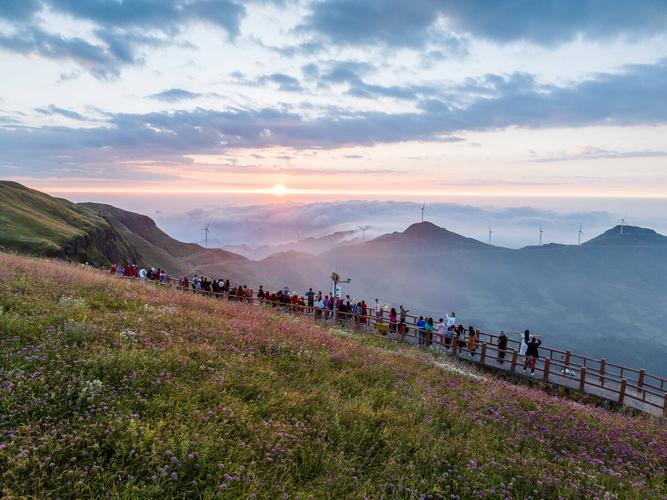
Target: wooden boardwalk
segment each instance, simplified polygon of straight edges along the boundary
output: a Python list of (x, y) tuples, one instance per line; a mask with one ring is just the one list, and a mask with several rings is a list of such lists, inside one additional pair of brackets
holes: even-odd
[[(667, 418), (667, 395), (665, 379), (646, 374), (641, 370), (636, 370), (600, 360), (595, 360), (564, 351), (540, 347), (540, 357), (536, 363), (533, 376), (529, 367), (524, 371), (525, 357), (519, 354), (517, 341), (509, 340), (504, 359), (500, 362), (496, 336), (482, 333), (480, 344), (473, 355), (465, 348), (454, 354), (452, 347), (445, 348), (444, 343), (434, 332), (432, 345), (441, 351), (464, 361), (508, 372), (518, 376), (563, 387), (627, 406), (655, 416)], [(360, 325), (352, 319), (338, 325), (350, 330), (362, 331), (372, 334), (378, 334), (390, 340), (404, 341), (416, 347), (421, 347), (418, 329), (411, 325), (407, 325), (405, 336), (389, 332), (386, 320), (378, 326), (375, 317), (368, 317), (367, 323)], [(516, 343), (516, 349), (509, 346)]]
[[(475, 364), (482, 365), (577, 391), (630, 407), (655, 416), (667, 418), (667, 379), (649, 374), (640, 370), (550, 347), (540, 346), (540, 357), (535, 366), (535, 373), (531, 377), (530, 370), (523, 371), (525, 357), (519, 354), (519, 341), (509, 338), (503, 363), (499, 361), (498, 336), (481, 332), (479, 345), (473, 356), (465, 347), (454, 355), (452, 348), (446, 350), (444, 339), (433, 331), (432, 345), (451, 355)], [(376, 334), (388, 339), (401, 340), (420, 348), (422, 344), (416, 324), (418, 318), (409, 315), (403, 329), (404, 335), (390, 332), (387, 316), (379, 320), (373, 316), (364, 316), (343, 313), (336, 322), (339, 327), (353, 331)], [(285, 313), (296, 314), (317, 322), (333, 325), (331, 313), (300, 305), (273, 303), (254, 296), (250, 298), (234, 298), (249, 303), (274, 308)], [(200, 294), (219, 300), (231, 300), (226, 294), (181, 288), (174, 279), (162, 284), (177, 291)]]

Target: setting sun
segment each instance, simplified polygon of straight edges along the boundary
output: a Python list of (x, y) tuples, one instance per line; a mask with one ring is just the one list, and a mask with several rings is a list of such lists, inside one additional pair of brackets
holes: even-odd
[(272, 189), (273, 194), (277, 196), (282, 196), (286, 194), (287, 194), (288, 190), (285, 185), (281, 184), (276, 184)]

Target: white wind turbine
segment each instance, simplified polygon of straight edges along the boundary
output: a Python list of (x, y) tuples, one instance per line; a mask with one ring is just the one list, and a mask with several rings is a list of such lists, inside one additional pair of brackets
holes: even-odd
[(488, 239), (488, 244), (491, 245), (492, 238), (492, 234), (493, 232), (491, 226), (489, 226), (488, 229), (489, 238)]
[(366, 225), (365, 225), (357, 227), (362, 231), (362, 242), (365, 242), (365, 232), (372, 226)]
[(581, 223), (579, 228), (578, 235), (578, 244), (581, 245), (581, 243), (582, 235), (584, 234), (582, 228), (582, 227)]
[(209, 227), (209, 223), (207, 223), (203, 230), (205, 233), (205, 246), (207, 249), (208, 245), (208, 239)]
[(539, 246), (542, 246), (543, 230), (543, 229), (540, 223), (539, 228)]

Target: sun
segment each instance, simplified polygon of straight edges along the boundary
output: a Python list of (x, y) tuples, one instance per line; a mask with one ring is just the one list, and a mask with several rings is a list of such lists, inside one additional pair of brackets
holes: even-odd
[(273, 194), (277, 196), (283, 196), (288, 193), (287, 192), (288, 190), (285, 185), (281, 184), (276, 184), (272, 189)]

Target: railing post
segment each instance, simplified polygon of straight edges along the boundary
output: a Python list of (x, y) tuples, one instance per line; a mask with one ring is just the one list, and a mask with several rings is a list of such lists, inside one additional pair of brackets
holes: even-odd
[(618, 402), (622, 404), (625, 396), (627, 381), (627, 379), (623, 378), (621, 382), (619, 397), (619, 398)]
[(585, 391), (586, 372), (586, 368), (585, 367), (581, 367), (580, 373), (579, 390), (580, 392), (584, 393)]
[(565, 365), (569, 367), (571, 355), (571, 351), (567, 350), (569, 351), (566, 351), (565, 361)]
[(604, 382), (605, 376), (604, 378), (605, 372), (606, 361), (604, 358), (600, 360), (600, 371), (599, 369), (600, 374), (599, 378), (602, 386), (604, 386)]
[(550, 367), (551, 359), (547, 357), (548, 358), (545, 358), (544, 366), (544, 370), (543, 379), (546, 381), (548, 381), (550, 371)]
[(480, 359), (481, 364), (485, 364), (486, 353), (487, 345), (486, 343), (482, 343)]
[(644, 383), (645, 370), (643, 369), (641, 369), (639, 373), (638, 384), (639, 391), (640, 389), (641, 391)]
[(514, 372), (516, 367), (517, 360), (517, 356), (518, 354), (516, 350), (513, 350), (513, 352), (511, 364), (511, 372)]
[(667, 418), (667, 393), (666, 391), (665, 396), (663, 402), (663, 417)]

